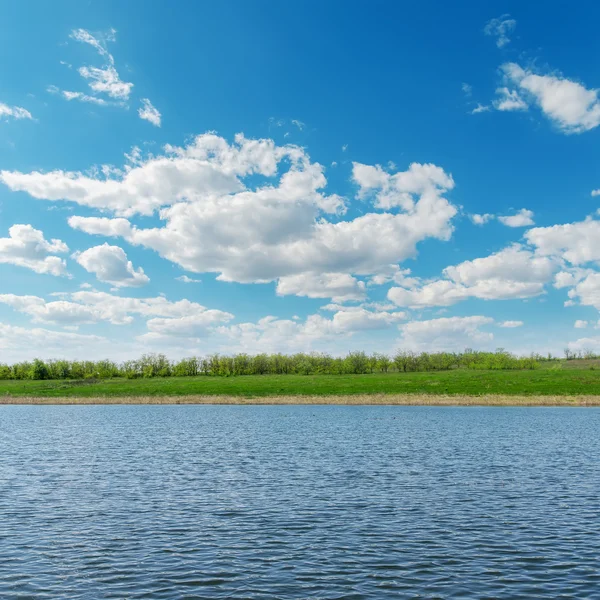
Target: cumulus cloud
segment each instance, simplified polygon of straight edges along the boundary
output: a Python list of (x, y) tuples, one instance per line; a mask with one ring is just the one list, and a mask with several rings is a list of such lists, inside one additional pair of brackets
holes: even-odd
[(545, 116), (549, 119), (564, 133), (581, 133), (597, 127), (600, 123), (600, 103), (597, 89), (588, 89), (581, 84), (558, 75), (539, 75), (514, 63), (507, 63), (501, 66), (507, 80), (517, 87), (520, 91), (537, 104)]
[(89, 323), (108, 322), (117, 325), (131, 324), (136, 316), (148, 319), (148, 324), (153, 321), (152, 327), (177, 330), (177, 323), (184, 319), (190, 321), (217, 324), (225, 323), (233, 319), (233, 315), (223, 311), (207, 308), (197, 303), (186, 300), (172, 302), (162, 296), (142, 298), (124, 297), (102, 292), (82, 290), (74, 293), (60, 294), (61, 300), (48, 301), (38, 296), (20, 296), (12, 294), (0, 294), (0, 303), (7, 304), (16, 310), (32, 317), (33, 322), (62, 325), (76, 325)]
[(517, 320), (508, 320), (500, 323), (499, 322), (499, 327), (506, 328), (516, 328), (520, 327), (524, 325), (523, 321)]
[(498, 220), (503, 224), (509, 227), (522, 227), (534, 225), (533, 217), (534, 215), (533, 211), (526, 209), (520, 209), (515, 215), (505, 216), (498, 216)]
[[(222, 348), (227, 351), (239, 352), (244, 351), (252, 353), (261, 352), (283, 352), (312, 351), (329, 343), (349, 338), (361, 332), (390, 328), (406, 318), (406, 313), (371, 310), (364, 307), (340, 307), (331, 318), (325, 318), (320, 315), (310, 315), (303, 321), (295, 319), (279, 319), (274, 316), (267, 316), (254, 323), (244, 323), (218, 327), (215, 332), (222, 338)], [(347, 344), (343, 349), (347, 351)]]
[(27, 224), (16, 224), (9, 228), (9, 237), (0, 239), (0, 263), (12, 264), (30, 269), (38, 273), (59, 276), (67, 276), (66, 261), (56, 255), (68, 252), (68, 246), (59, 239), (46, 240), (42, 231), (38, 230)]
[[(101, 346), (107, 342), (104, 337), (93, 335), (87, 335), (37, 328), (31, 329), (0, 323), (0, 350), (6, 355), (10, 355), (13, 361), (28, 359), (38, 356), (57, 356), (76, 359), (81, 357), (92, 345)], [(108, 351), (109, 347), (107, 344), (104, 348)]]
[(83, 252), (77, 252), (72, 257), (87, 271), (95, 274), (98, 280), (107, 283), (109, 283), (116, 287), (139, 287), (145, 285), (150, 281), (141, 267), (136, 270), (133, 266), (132, 262), (128, 260), (126, 253), (121, 247), (106, 244), (90, 248)]
[(475, 225), (483, 225), (494, 219), (496, 215), (488, 213), (483, 214), (472, 214), (468, 216)]
[(546, 227), (538, 227), (528, 230), (523, 237), (532, 245), (536, 247), (536, 252), (544, 256), (560, 257), (575, 266), (579, 266), (592, 261), (596, 262), (600, 261), (600, 245), (598, 241), (600, 237), (600, 221), (589, 218), (584, 221), (557, 225)]
[(136, 339), (145, 346), (159, 346), (179, 347), (189, 353), (190, 345), (204, 344), (206, 348), (234, 351), (283, 351), (312, 350), (321, 343), (330, 343), (367, 331), (390, 329), (406, 319), (406, 314), (391, 307), (375, 305), (347, 306), (333, 305), (329, 308), (334, 314), (329, 318), (316, 314), (310, 315), (303, 320), (296, 318), (291, 320), (268, 316), (254, 322), (231, 324), (234, 316), (226, 312), (208, 308), (188, 300), (173, 302), (163, 297), (137, 298), (123, 297), (101, 292), (83, 290), (72, 293), (60, 293), (57, 300), (49, 301), (37, 296), (20, 296), (12, 294), (0, 294), (0, 302), (30, 317), (32, 322), (57, 325), (67, 328), (92, 323), (107, 322), (118, 325), (130, 325), (136, 316), (146, 320), (147, 332)]
[(27, 110), (21, 107), (15, 106), (10, 106), (1, 102), (0, 103), (0, 120), (5, 119), (14, 119), (18, 120), (23, 119), (27, 119), (31, 120), (33, 118), (31, 113)]
[(145, 98), (141, 100), (142, 104), (142, 107), (138, 109), (138, 114), (141, 119), (149, 121), (152, 124), (158, 127), (162, 126), (161, 125), (161, 113), (154, 107), (149, 99)]
[(578, 301), (581, 305), (593, 307), (600, 311), (600, 273), (596, 272), (593, 272), (577, 283), (573, 288), (569, 290), (568, 295), (572, 303)]
[(519, 94), (516, 90), (511, 90), (506, 87), (501, 87), (496, 90), (496, 94), (499, 96), (493, 103), (494, 109), (501, 111), (520, 111), (528, 109), (528, 105)]
[(574, 328), (580, 329), (584, 329), (587, 328), (588, 324), (588, 322), (584, 320), (576, 320), (574, 324)]
[(276, 291), (280, 295), (290, 295), (305, 296), (311, 298), (331, 298), (335, 301), (340, 302), (354, 300), (364, 300), (366, 293), (365, 283), (348, 274), (342, 273), (302, 273), (300, 274), (283, 277), (278, 280)]
[(574, 352), (580, 352), (583, 354), (590, 352), (596, 354), (600, 354), (600, 335), (595, 337), (591, 337), (581, 338), (573, 342), (569, 342), (567, 345), (570, 350)]
[(471, 297), (487, 300), (526, 298), (537, 296), (544, 292), (544, 285), (551, 280), (557, 266), (549, 257), (540, 257), (519, 245), (513, 245), (497, 253), (448, 267), (443, 270), (443, 279), (433, 280), (411, 288), (401, 287), (392, 287), (388, 292), (388, 298), (398, 306), (418, 308), (423, 307), (448, 306)]
[(190, 277), (186, 275), (181, 275), (183, 276), (176, 277), (176, 280), (186, 284), (193, 283), (201, 283), (201, 280), (197, 279), (190, 278)]
[(375, 208), (388, 209), (399, 207), (405, 210), (413, 210), (417, 198), (428, 200), (434, 202), (446, 192), (453, 189), (455, 185), (451, 175), (447, 174), (442, 168), (432, 164), (426, 164), (412, 163), (407, 171), (390, 174), (379, 165), (372, 166), (354, 162), (352, 175), (354, 182), (360, 186), (359, 197), (365, 198), (370, 194), (374, 194)]
[[(443, 196), (455, 186), (452, 177), (437, 166), (412, 164), (407, 171), (391, 174), (380, 167), (355, 164), (353, 174), (360, 197), (367, 203), (372, 200), (376, 210), (350, 220), (340, 220), (347, 202), (338, 195), (324, 193), (327, 182), (322, 165), (312, 162), (305, 150), (293, 145), (277, 146), (273, 140), (251, 140), (237, 134), (233, 144), (214, 134), (203, 134), (184, 147), (166, 146), (165, 155), (148, 158), (127, 166), (121, 175), (105, 178), (61, 171), (24, 173), (1, 171), (0, 180), (11, 189), (26, 191), (36, 198), (53, 200), (64, 199), (86, 206), (111, 211), (118, 216), (151, 215), (157, 211), (164, 226), (141, 228), (124, 218), (90, 217), (72, 217), (69, 222), (71, 226), (89, 233), (122, 237), (130, 243), (152, 249), (189, 272), (218, 272), (220, 280), (243, 282), (265, 282), (301, 274), (337, 273), (361, 276), (379, 272), (383, 268), (415, 256), (419, 242), (429, 238), (448, 240), (452, 232), (451, 220), (458, 210)], [(257, 180), (253, 175), (261, 175), (269, 181)]]
[(400, 326), (401, 337), (398, 343), (401, 347), (419, 351), (461, 351), (470, 346), (484, 347), (489, 346), (493, 339), (493, 333), (480, 329), (495, 322), (492, 318), (481, 316), (470, 316), (468, 317), (452, 317), (410, 322)]
[(489, 36), (496, 38), (496, 44), (499, 49), (507, 45), (511, 41), (509, 36), (514, 30), (516, 26), (516, 20), (512, 19), (509, 14), (505, 14), (500, 17), (491, 19), (487, 22), (484, 28), (484, 33)]

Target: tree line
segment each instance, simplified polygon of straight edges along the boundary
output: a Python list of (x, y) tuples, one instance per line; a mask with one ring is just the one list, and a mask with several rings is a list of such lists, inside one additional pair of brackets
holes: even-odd
[(147, 354), (138, 359), (118, 363), (110, 360), (90, 361), (44, 360), (39, 359), (12, 364), (0, 364), (0, 379), (68, 380), (126, 378), (130, 379), (162, 377), (215, 376), (268, 375), (329, 375), (442, 371), (459, 368), (490, 370), (521, 370), (538, 368), (541, 361), (555, 359), (538, 355), (518, 357), (502, 349), (492, 352), (484, 352), (468, 349), (461, 353), (438, 352), (438, 353), (399, 351), (392, 356), (380, 353), (350, 352), (344, 357), (337, 357), (324, 353), (270, 354), (245, 354), (225, 355), (215, 354), (204, 357), (192, 357), (174, 361), (170, 360), (163, 354)]

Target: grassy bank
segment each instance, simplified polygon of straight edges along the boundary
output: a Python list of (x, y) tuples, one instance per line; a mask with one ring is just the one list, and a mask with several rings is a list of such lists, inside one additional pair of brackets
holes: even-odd
[(320, 396), (395, 395), (414, 394), (444, 396), (600, 396), (600, 370), (556, 369), (525, 371), (476, 371), (457, 369), (458, 370), (430, 373), (386, 373), (358, 375), (282, 375), (223, 377), (177, 377), (148, 379), (70, 380), (49, 381), (19, 380), (0, 381), (0, 401), (23, 397), (50, 398), (118, 398), (202, 396), (224, 396), (240, 398), (258, 398), (300, 396)]

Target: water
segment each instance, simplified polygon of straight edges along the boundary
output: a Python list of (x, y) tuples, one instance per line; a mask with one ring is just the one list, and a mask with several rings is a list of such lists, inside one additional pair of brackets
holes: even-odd
[(283, 406), (0, 406), (0, 598), (136, 599), (303, 598), (337, 599), (384, 598), (600, 598), (600, 465), (600, 410), (569, 408), (491, 408)]

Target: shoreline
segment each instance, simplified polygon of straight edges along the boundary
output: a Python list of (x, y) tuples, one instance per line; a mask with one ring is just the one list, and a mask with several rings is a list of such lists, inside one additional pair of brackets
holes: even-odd
[(459, 395), (395, 394), (358, 394), (356, 395), (289, 395), (252, 397), (217, 395), (148, 396), (96, 397), (54, 397), (24, 396), (20, 397), (0, 396), (0, 405), (301, 405), (394, 406), (579, 406), (600, 406), (600, 395), (575, 395), (571, 396), (543, 395), (520, 396), (516, 395), (483, 395), (479, 396)]

